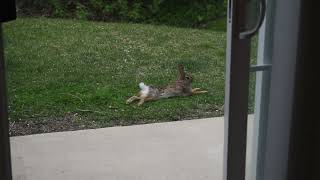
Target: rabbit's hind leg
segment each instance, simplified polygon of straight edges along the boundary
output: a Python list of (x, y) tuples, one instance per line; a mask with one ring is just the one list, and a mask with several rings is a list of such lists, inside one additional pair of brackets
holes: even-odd
[(141, 97), (137, 96), (133, 96), (129, 98), (126, 102), (128, 104), (129, 104), (137, 100), (141, 99)]
[(141, 95), (140, 100), (140, 102), (139, 100), (138, 106), (140, 106), (146, 102), (147, 101), (157, 100), (156, 99), (156, 98), (151, 96), (143, 97)]
[(138, 104), (138, 106), (140, 106), (147, 100), (145, 98), (141, 98)]

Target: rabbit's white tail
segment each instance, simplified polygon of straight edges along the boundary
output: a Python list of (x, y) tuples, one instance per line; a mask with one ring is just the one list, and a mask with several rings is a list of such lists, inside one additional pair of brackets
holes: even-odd
[(142, 82), (140, 82), (139, 85), (140, 89), (143, 90), (147, 89), (149, 87)]
[(141, 83), (140, 81), (139, 86), (141, 90), (140, 92), (144, 95), (148, 95), (149, 91), (149, 86), (145, 85), (142, 81)]

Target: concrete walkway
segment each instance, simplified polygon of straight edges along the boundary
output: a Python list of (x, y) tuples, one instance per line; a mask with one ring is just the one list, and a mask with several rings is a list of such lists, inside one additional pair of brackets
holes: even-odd
[(85, 130), (24, 136), (16, 137), (11, 137), (12, 155), (12, 160), (14, 180), (222, 180), (222, 172), (224, 124), (223, 118), (208, 118), (210, 119), (193, 120), (174, 122), (132, 126), (124, 127), (115, 127), (92, 130)]

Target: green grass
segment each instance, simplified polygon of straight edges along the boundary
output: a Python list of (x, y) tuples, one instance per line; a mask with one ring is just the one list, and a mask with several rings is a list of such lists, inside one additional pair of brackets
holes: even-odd
[(227, 30), (227, 26), (226, 21), (227, 23), (227, 18), (225, 17), (221, 18), (220, 18), (216, 20), (210, 22), (204, 27), (207, 29), (213, 30), (215, 31), (226, 32)]
[[(52, 117), (62, 117), (69, 113), (75, 114), (80, 123), (95, 121), (100, 126), (125, 125), (217, 116), (222, 114), (215, 109), (224, 104), (224, 91), (226, 35), (224, 31), (188, 29), (164, 26), (133, 24), (111, 23), (39, 18), (22, 18), (4, 25), (5, 39), (5, 51), (7, 71), (10, 120), (21, 121), (32, 119), (39, 120)], [(175, 98), (147, 103), (141, 107), (125, 104), (126, 99), (138, 91), (138, 82), (143, 81), (147, 84), (161, 86), (174, 81), (178, 75), (177, 68), (178, 63), (183, 63), (187, 71), (194, 75), (194, 86), (209, 90), (209, 94), (182, 98)]]

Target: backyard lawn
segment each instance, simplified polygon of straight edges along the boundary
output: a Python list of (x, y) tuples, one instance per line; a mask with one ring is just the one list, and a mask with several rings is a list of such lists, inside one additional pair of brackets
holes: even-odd
[[(18, 18), (17, 20), (4, 25), (5, 47), (11, 135), (19, 135), (46, 132), (92, 128), (170, 121), (218, 116), (222, 115), (220, 109), (224, 102), (226, 33), (220, 30), (204, 30), (140, 24), (94, 22), (73, 20), (38, 18)], [(193, 87), (198, 87), (210, 91), (206, 94), (189, 97), (175, 98), (146, 103), (139, 108), (136, 104), (126, 105), (125, 100), (139, 91), (138, 83), (142, 81), (149, 85), (162, 86), (175, 81), (178, 75), (177, 65), (182, 62), (186, 68), (194, 77)]]

